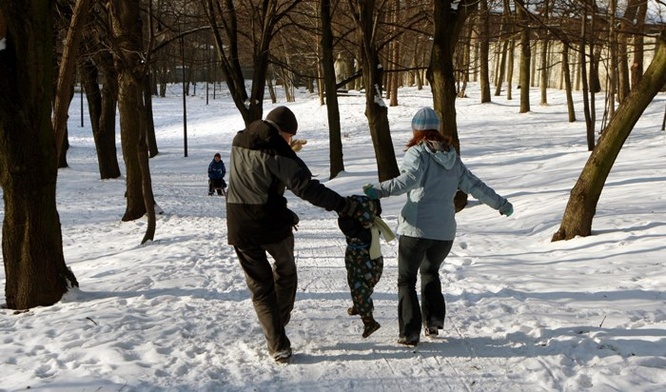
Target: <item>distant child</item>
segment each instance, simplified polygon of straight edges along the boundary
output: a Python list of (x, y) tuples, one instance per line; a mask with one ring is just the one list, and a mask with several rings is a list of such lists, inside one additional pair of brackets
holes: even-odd
[(345, 265), (347, 272), (347, 279), (351, 294), (353, 305), (346, 311), (350, 315), (360, 315), (364, 325), (362, 337), (366, 338), (379, 329), (381, 325), (373, 318), (373, 302), (371, 296), (377, 283), (380, 279), (383, 271), (383, 260), (379, 243), (380, 233), (389, 242), (395, 237), (392, 232), (379, 216), (381, 212), (381, 207), (378, 200), (371, 200), (362, 196), (353, 195), (349, 197), (359, 203), (369, 204), (362, 209), (374, 212), (374, 216), (370, 216), (364, 221), (355, 217), (339, 216), (338, 223), (341, 230), (345, 235), (347, 244), (345, 255)]
[(216, 190), (218, 195), (226, 195), (226, 182), (224, 181), (224, 177), (226, 173), (226, 169), (224, 164), (221, 159), (221, 155), (218, 153), (216, 153), (208, 168), (208, 176), (209, 180), (208, 182), (209, 186), (208, 195), (212, 196)]

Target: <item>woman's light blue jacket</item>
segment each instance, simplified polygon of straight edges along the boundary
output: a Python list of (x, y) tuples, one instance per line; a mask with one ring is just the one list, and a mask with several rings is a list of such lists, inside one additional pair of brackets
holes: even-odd
[(400, 175), (392, 179), (373, 185), (381, 197), (393, 196), (407, 193), (407, 200), (398, 219), (397, 234), (414, 237), (441, 240), (454, 240), (456, 232), (454, 197), (458, 189), (470, 194), (483, 203), (497, 210), (508, 202), (468, 170), (452, 147), (446, 151), (438, 145), (431, 142), (423, 142), (409, 148), (404, 155)]

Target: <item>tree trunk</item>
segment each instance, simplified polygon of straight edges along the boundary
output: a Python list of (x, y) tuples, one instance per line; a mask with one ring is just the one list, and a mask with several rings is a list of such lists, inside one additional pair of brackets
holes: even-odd
[(627, 36), (624, 34), (620, 34), (618, 45), (618, 72), (617, 89), (618, 97), (617, 95), (618, 102), (622, 102), (626, 97), (630, 90), (630, 81), (628, 59), (627, 51), (628, 53)]
[(461, 75), (458, 81), (459, 83), (457, 98), (463, 98), (467, 97), (466, 92), (466, 88), (469, 81), (471, 62), (471, 58), (472, 38), (473, 29), (470, 25), (466, 27), (464, 35), (464, 44), (461, 44), (462, 48), (459, 52), (459, 68), (461, 71)]
[(617, 0), (610, 0), (609, 5), (609, 26), (608, 39), (609, 63), (607, 75), (607, 85), (605, 108), (606, 108), (605, 112), (606, 118), (612, 118), (615, 112), (615, 100), (618, 94), (617, 90), (618, 86), (619, 73), (618, 52), (618, 34), (615, 26), (616, 22), (615, 16), (617, 11)]
[(156, 138), (152, 106), (152, 87), (150, 74), (145, 74), (142, 87), (143, 89), (143, 101), (145, 109), (144, 124), (145, 127), (146, 145), (148, 152), (150, 158), (154, 157), (159, 154)]
[(481, 103), (491, 102), (489, 71), (489, 49), (490, 45), (489, 28), (489, 23), (488, 0), (480, 0), (479, 25), (480, 60), (480, 79), (479, 83), (480, 87)]
[[(400, 68), (400, 39), (395, 39), (390, 42), (391, 50), (392, 67), (393, 72), (390, 73), (389, 77), (391, 80), (390, 87), (391, 85), (389, 106), (392, 107), (398, 106), (398, 89), (400, 86), (402, 73), (397, 70)], [(394, 26), (394, 34), (397, 33), (398, 27), (400, 24), (399, 18), (400, 12), (400, 1), (396, 1), (392, 8), (392, 18)]]
[(349, 0), (350, 8), (354, 10), (354, 15), (361, 39), (361, 60), (363, 72), (366, 103), (365, 113), (369, 126), (377, 163), (379, 181), (387, 180), (397, 176), (399, 171), (391, 138), (386, 106), (382, 96), (382, 88), (383, 70), (379, 61), (379, 57), (374, 39), (374, 30), (376, 26), (375, 13), (375, 0), (370, 0), (360, 3), (353, 0)]
[(569, 122), (575, 122), (576, 120), (574, 104), (573, 99), (572, 88), (572, 84), (570, 72), (569, 49), (569, 42), (562, 42), (562, 70), (564, 81), (565, 87), (566, 101), (567, 99), (568, 118)]
[(51, 104), (54, 66), (53, 55), (52, 2), (14, 0), (0, 2), (0, 26), (6, 26), (6, 33), (0, 30), (0, 39), (5, 38), (6, 47), (0, 51), (0, 142), (0, 185), (3, 191), (4, 213), (2, 232), (2, 247), (5, 277), (5, 290), (6, 304), (9, 309), (27, 309), (38, 306), (49, 306), (59, 301), (68, 288), (78, 286), (76, 278), (66, 265), (63, 252), (61, 228), (56, 203), (57, 155), (51, 117)]
[(321, 36), (322, 60), (326, 104), (329, 128), (329, 137), (330, 179), (335, 178), (340, 172), (344, 171), (343, 153), (341, 135), (340, 117), (337, 93), (336, 80), (334, 65), (333, 42), (333, 36), (331, 24), (332, 20), (330, 0), (321, 0), (320, 3), (322, 38)]
[(66, 37), (60, 62), (60, 66), (53, 109), (53, 126), (56, 137), (58, 160), (58, 167), (67, 167), (66, 152), (68, 148), (67, 127), (68, 111), (72, 96), (73, 90), (77, 51), (89, 12), (91, 0), (77, 0), (75, 5)]
[(127, 221), (138, 219), (147, 213), (148, 219), (147, 237), (152, 228), (154, 232), (154, 202), (152, 196), (152, 190), (147, 190), (151, 183), (148, 167), (145, 121), (146, 112), (143, 97), (143, 82), (146, 71), (146, 66), (142, 59), (143, 48), (142, 29), (142, 22), (139, 15), (139, 3), (132, 0), (111, 0), (109, 4), (114, 52), (114, 61), (118, 74), (118, 106), (120, 115), (121, 137), (122, 150), (127, 172), (126, 185), (126, 193), (127, 201), (126, 210), (122, 220)]
[[(115, 72), (112, 65), (105, 68), (107, 70), (104, 84), (100, 92), (98, 81), (98, 67), (90, 60), (85, 60), (79, 68), (83, 87), (86, 93), (93, 136), (97, 153), (98, 165), (101, 179), (117, 178), (121, 176), (117, 157), (116, 142), (115, 117), (117, 97), (117, 82)], [(113, 62), (111, 56), (107, 53), (97, 55), (97, 65), (103, 61)]]
[(541, 100), (540, 104), (543, 106), (548, 106), (547, 92), (549, 77), (548, 51), (549, 45), (549, 40), (544, 38), (541, 42), (541, 50), (540, 57), (541, 63), (540, 78), (540, 86)]
[(530, 102), (530, 81), (531, 55), (530, 38), (529, 19), (527, 13), (524, 9), (524, 4), (516, 0), (516, 5), (518, 17), (523, 25), (523, 29), (520, 34), (521, 40), (521, 49), (519, 81), (520, 95), (520, 113), (525, 113), (531, 111)]
[[(511, 75), (508, 75), (507, 64), (507, 57), (512, 60), (512, 54), (506, 53), (510, 50), (513, 51), (513, 45), (508, 44), (513, 41), (513, 25), (511, 22), (511, 6), (509, 0), (502, 0), (504, 8), (501, 20), (502, 42), (500, 68), (496, 87), (495, 96), (500, 96), (501, 94), (502, 85), (505, 78), (507, 81), (507, 86), (510, 85), (510, 81)], [(508, 86), (507, 89), (507, 97), (510, 97), (510, 87)], [(513, 69), (511, 64), (511, 71)]]
[(645, 21), (647, 10), (647, 2), (640, 1), (638, 7), (636, 22), (636, 32), (634, 35), (634, 58), (632, 68), (632, 75), (631, 86), (632, 90), (639, 82), (643, 74), (644, 42), (643, 32), (645, 25)]
[(472, 55), (470, 51), (472, 47), (472, 34), (474, 29), (468, 25), (464, 29), (464, 34), (461, 31), (461, 35), (464, 35), (464, 40), (467, 44), (462, 45), (458, 53), (458, 64), (459, 74), (457, 91), (458, 90), (457, 98), (463, 98), (467, 97), (467, 84), (469, 81), (469, 77), (471, 65), (471, 59)]
[(152, 183), (149, 166), (149, 149), (147, 143), (148, 129), (143, 129), (149, 122), (145, 117), (149, 114), (144, 110), (139, 110), (139, 118), (141, 126), (138, 143), (138, 149), (137, 151), (139, 168), (141, 172), (141, 183), (144, 206), (146, 211), (147, 221), (147, 228), (141, 243), (142, 244), (153, 240), (156, 228), (156, 222), (154, 196), (152, 189)]
[(565, 240), (571, 239), (577, 236), (589, 236), (598, 201), (609, 173), (624, 143), (641, 115), (666, 82), (666, 31), (662, 31), (658, 41), (658, 47), (653, 60), (639, 84), (632, 90), (627, 98), (619, 107), (599, 140), (598, 144), (591, 154), (576, 184), (572, 190), (559, 230), (552, 236), (552, 241)]
[(434, 15), (435, 25), (431, 58), (428, 72), (428, 76), (433, 94), (433, 102), (434, 110), (439, 114), (442, 121), (440, 132), (452, 141), (457, 152), (460, 153), (460, 143), (457, 128), (457, 118), (455, 102), (457, 96), (453, 61), (454, 57), (455, 46), (463, 26), (470, 13), (475, 11), (476, 2), (469, 0), (459, 3), (458, 12), (450, 13), (451, 1), (447, 0), (442, 2), (434, 2)]
[(515, 50), (515, 40), (511, 37), (509, 44), (508, 66), (507, 69), (507, 91), (506, 96), (507, 100), (512, 100), (512, 96), (513, 78), (515, 58), (514, 54)]
[[(460, 143), (457, 128), (456, 110), (455, 106), (456, 94), (454, 68), (453, 62), (455, 46), (463, 26), (470, 13), (475, 11), (476, 4), (475, 0), (465, 0), (459, 3), (457, 12), (450, 12), (452, 4), (450, 0), (434, 2), (434, 10), (433, 14), (435, 22), (431, 60), (428, 74), (433, 94), (434, 110), (439, 114), (442, 121), (440, 132), (452, 142), (456, 150), (460, 155)], [(457, 211), (462, 210), (467, 203), (467, 195), (459, 190), (454, 201)]]
[(275, 28), (281, 18), (299, 2), (291, 2), (278, 9), (276, 1), (263, 1), (254, 14), (259, 17), (252, 20), (254, 26), (258, 26), (253, 32), (252, 62), (253, 72), (252, 81), (249, 95), (246, 90), (245, 82), (240, 61), (238, 31), (238, 23), (235, 2), (231, 0), (205, 0), (204, 9), (213, 34), (222, 70), (225, 76), (225, 80), (235, 105), (239, 111), (246, 125), (263, 117), (263, 101), (266, 84), (266, 78), (269, 62), (269, 51)]
[(504, 82), (504, 78), (506, 67), (506, 63), (509, 40), (504, 40), (501, 44), (501, 49), (498, 74), (496, 88), (494, 96), (500, 96), (501, 94), (502, 86)]
[(595, 143), (594, 134), (594, 121), (591, 114), (592, 109), (590, 107), (588, 82), (586, 64), (586, 57), (585, 53), (586, 49), (587, 21), (587, 12), (584, 12), (581, 21), (581, 40), (579, 52), (580, 54), (580, 62), (579, 66), (582, 85), (583, 105), (583, 109), (586, 126), (586, 132), (588, 151), (593, 151)]

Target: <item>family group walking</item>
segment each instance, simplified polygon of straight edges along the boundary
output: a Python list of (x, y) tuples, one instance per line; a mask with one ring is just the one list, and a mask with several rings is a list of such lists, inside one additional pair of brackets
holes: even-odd
[[(439, 275), (439, 268), (452, 247), (456, 229), (453, 198), (459, 188), (508, 217), (513, 211), (512, 205), (471, 173), (439, 131), (440, 120), (433, 109), (421, 108), (412, 119), (413, 136), (408, 144), (399, 176), (384, 182), (363, 186), (364, 196), (343, 197), (314, 179), (309, 169), (289, 145), (299, 126), (291, 109), (281, 106), (269, 112), (265, 120), (254, 121), (236, 135), (232, 143), (226, 204), (227, 208), (228, 243), (233, 246), (245, 275), (247, 285), (271, 355), (278, 362), (288, 362), (292, 354), (291, 345), (285, 331), (294, 305), (297, 282), (293, 230), (299, 222), (298, 216), (288, 208), (284, 193), (287, 188), (298, 197), (326, 210), (338, 212), (339, 223), (348, 243), (345, 259), (353, 305), (347, 313), (360, 315), (364, 324), (363, 338), (380, 328), (372, 316), (371, 290), (381, 275), (383, 261), (372, 245), (382, 224), (379, 198), (407, 193), (407, 201), (399, 216), (397, 231), (399, 238), (398, 263), (398, 295), (399, 343), (413, 346), (418, 344), (422, 327), (427, 335), (437, 335), (444, 325), (445, 307)], [(421, 274), (421, 306), (416, 291), (417, 276)], [(385, 238), (391, 234), (384, 229)], [(273, 266), (267, 256), (274, 260)]]

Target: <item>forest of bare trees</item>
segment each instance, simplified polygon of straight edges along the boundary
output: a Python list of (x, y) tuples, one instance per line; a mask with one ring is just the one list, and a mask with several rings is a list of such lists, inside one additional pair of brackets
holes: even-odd
[[(613, 147), (595, 154), (582, 175), (593, 176), (591, 194), (599, 194), (612, 163), (640, 114), (666, 83), (664, 3), (659, 0), (600, 1), (594, 0), (442, 0), (188, 0), (57, 0), (34, 2), (3, 0), (0, 5), (0, 180), (4, 196), (3, 257), (7, 279), (5, 295), (10, 308), (23, 309), (57, 302), (69, 286), (78, 284), (65, 265), (55, 200), (57, 169), (67, 166), (67, 112), (76, 87), (86, 92), (101, 179), (121, 177), (115, 142), (116, 123), (120, 125), (122, 154), (126, 171), (126, 210), (121, 220), (149, 219), (143, 242), (152, 240), (156, 229), (149, 160), (159, 153), (152, 118), (152, 100), (165, 95), (168, 83), (182, 83), (184, 96), (194, 89), (225, 84), (245, 124), (263, 117), (265, 94), (275, 103), (275, 88), (282, 88), (288, 100), (294, 100), (294, 88), (305, 88), (318, 93), (328, 110), (331, 178), (345, 169), (335, 90), (344, 86), (364, 92), (366, 99), (365, 113), (372, 138), (379, 181), (399, 174), (387, 114), (390, 106), (400, 105), (399, 87), (431, 88), (434, 107), (443, 119), (441, 132), (451, 137), (458, 152), (465, 154), (458, 137), (455, 101), (466, 97), (466, 84), (477, 81), (481, 87), (481, 102), (512, 98), (519, 88), (520, 112), (530, 112), (529, 90), (540, 89), (540, 105), (548, 105), (548, 88), (566, 89), (569, 115), (561, 121), (577, 122), (575, 111), (583, 112), (589, 151), (600, 150), (597, 144)], [(573, 194), (556, 240), (590, 234), (596, 199)], [(47, 168), (49, 191), (29, 179), (36, 153)], [(345, 61), (351, 72), (345, 81), (337, 81), (333, 62)], [(583, 108), (574, 108), (572, 94), (575, 90), (583, 92)], [(20, 202), (33, 193), (45, 200), (38, 205)], [(463, 193), (456, 204), (463, 209), (466, 197)], [(597, 107), (603, 107), (603, 117), (596, 119)], [(34, 266), (48, 273), (34, 276)]]

